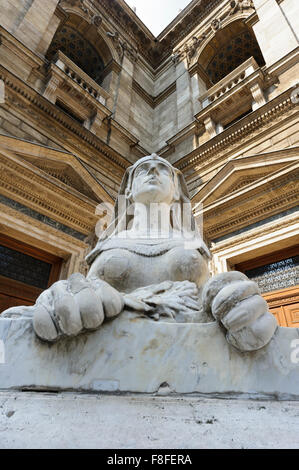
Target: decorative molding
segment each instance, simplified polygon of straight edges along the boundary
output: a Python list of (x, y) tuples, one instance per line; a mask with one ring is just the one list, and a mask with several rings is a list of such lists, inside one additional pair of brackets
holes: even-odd
[(64, 11), (68, 12), (69, 8), (77, 8), (90, 24), (94, 24), (97, 28), (101, 25), (102, 21), (102, 17), (99, 15), (95, 13), (89, 8), (86, 5), (86, 1), (84, 0), (59, 0), (58, 4)]
[(290, 96), (294, 86), (281, 94), (272, 100), (243, 118), (239, 121), (228, 128), (176, 162), (175, 166), (185, 173), (191, 167), (203, 163), (206, 165), (212, 161), (216, 162), (217, 156), (223, 156), (223, 151), (228, 148), (231, 152), (243, 144), (245, 139), (249, 142), (248, 136), (252, 139), (257, 135), (260, 134), (262, 129), (272, 125), (273, 121), (281, 119), (287, 113), (293, 113), (297, 105), (291, 101)]
[(150, 32), (143, 24), (130, 8), (121, 0), (97, 0), (96, 6), (105, 14), (115, 22), (119, 26), (126, 31), (129, 38), (137, 44), (138, 52), (155, 68), (159, 67), (162, 62), (171, 54), (171, 52), (184, 36), (191, 32), (194, 27), (210, 14), (213, 9), (220, 4), (222, 0), (203, 0), (200, 2), (193, 2), (183, 10), (167, 28), (156, 38)]
[(77, 231), (88, 234), (98, 220), (95, 214), (96, 201), (88, 203), (71, 194), (64, 191), (56, 185), (45, 179), (42, 173), (39, 174), (34, 172), (34, 167), (30, 168), (29, 164), (26, 164), (11, 156), (11, 158), (7, 152), (0, 154), (1, 180), (1, 191), (3, 195), (25, 205), (38, 212), (41, 212), (49, 217), (69, 226)]
[(278, 220), (287, 216), (291, 216), (295, 213), (299, 214), (297, 207), (294, 206), (284, 211), (281, 211), (275, 214), (265, 218), (263, 218), (253, 223), (250, 223), (232, 232), (226, 234), (217, 238), (213, 238), (212, 243), (215, 244), (221, 243), (224, 241), (240, 235), (253, 230), (257, 230), (261, 227), (269, 223), (277, 223)]
[(250, 176), (246, 176), (238, 178), (236, 182), (226, 189), (226, 190), (219, 194), (219, 198), (218, 196), (217, 199), (220, 199), (235, 192), (236, 192), (250, 184), (264, 178), (270, 174), (268, 173), (259, 173), (257, 177), (257, 175)]
[[(260, 180), (256, 181), (244, 189), (239, 190), (238, 198), (237, 200), (239, 205), (248, 201), (252, 201), (254, 196), (257, 200), (261, 195), (264, 196), (267, 190), (274, 191), (277, 193), (282, 192), (283, 197), (286, 197), (286, 189), (282, 190), (282, 186), (290, 184), (294, 189), (294, 194), (299, 193), (299, 185), (296, 189), (296, 184), (292, 183), (295, 182), (297, 177), (299, 180), (299, 166), (297, 162), (296, 164), (289, 165), (276, 172), (267, 176), (266, 180)], [(223, 211), (227, 209), (230, 210), (232, 207), (231, 199), (233, 198), (229, 195), (228, 196), (218, 200), (204, 207), (203, 211), (206, 219), (219, 215), (223, 215)], [(237, 194), (234, 194), (233, 199), (236, 201)], [(255, 204), (254, 210), (258, 207)], [(240, 217), (243, 217), (243, 213)]]
[(132, 85), (134, 91), (140, 96), (154, 109), (169, 96), (174, 93), (176, 92), (176, 82), (175, 82), (170, 85), (158, 95), (155, 97), (151, 95), (146, 91), (144, 89), (136, 80), (133, 80)]
[(220, 253), (227, 249), (232, 249), (237, 246), (245, 242), (249, 244), (252, 241), (256, 240), (260, 236), (265, 236), (273, 234), (277, 231), (281, 229), (285, 229), (293, 226), (298, 224), (298, 212), (297, 214), (282, 218), (275, 222), (270, 222), (267, 224), (249, 231), (240, 235), (236, 235), (224, 241), (219, 242), (211, 244), (210, 250), (213, 255)]
[[(212, 240), (224, 234), (227, 234), (239, 228), (255, 221), (261, 220), (266, 215), (273, 214), (274, 212), (278, 213), (281, 211), (293, 206), (298, 200), (299, 195), (298, 191), (294, 191), (283, 198), (281, 194), (278, 198), (273, 198), (271, 202), (262, 204), (255, 207), (255, 209), (253, 210), (244, 211), (244, 215), (237, 217), (232, 217), (225, 222), (221, 224), (219, 222), (213, 226), (204, 229), (204, 234), (207, 239)], [(204, 219), (204, 225), (205, 223), (205, 217)]]
[(103, 163), (110, 169), (111, 173), (119, 172), (125, 170), (131, 163), (106, 144), (105, 144), (94, 134), (61, 111), (61, 110), (22, 81), (2, 66), (0, 66), (0, 79), (4, 81), (6, 88), (6, 102), (11, 106), (26, 114), (26, 121), (28, 121), (28, 117), (35, 119), (39, 126), (44, 128), (47, 134), (60, 139), (63, 148), (67, 142), (75, 151), (81, 150), (84, 155), (88, 155), (93, 159), (95, 150), (101, 153)]
[(53, 219), (30, 208), (18, 202), (0, 194), (0, 209), (2, 204), (12, 209), (17, 212), (32, 218), (40, 222), (41, 223), (51, 227), (72, 237), (83, 242), (86, 238), (86, 234), (77, 231)]
[[(269, 176), (276, 171), (280, 171), (281, 169), (297, 162), (299, 151), (299, 146), (253, 155), (240, 156), (237, 158), (229, 159), (212, 177), (202, 185), (196, 194), (196, 200), (206, 203), (210, 197), (213, 197), (213, 202), (220, 198), (214, 196), (216, 190), (216, 195), (220, 187), (225, 185), (232, 179), (235, 185), (236, 179), (245, 173), (245, 177), (249, 177), (252, 172), (256, 175), (255, 178), (256, 184), (263, 179), (260, 171), (262, 171)], [(267, 167), (265, 167), (265, 161), (267, 161)], [(195, 201), (195, 197), (193, 197), (193, 202)]]
[[(241, 201), (235, 198), (234, 203), (229, 202), (224, 205), (220, 205), (219, 208), (208, 215), (204, 213), (204, 232), (206, 237), (211, 240), (215, 239), (228, 234), (248, 225), (261, 220), (266, 217), (282, 212), (295, 206), (299, 198), (299, 190), (294, 182), (296, 182), (299, 176), (299, 172), (291, 175), (293, 180), (288, 181), (288, 177), (280, 179), (274, 187), (270, 184), (265, 185), (266, 187), (260, 189), (260, 193), (252, 194)], [(271, 199), (268, 199), (266, 190), (271, 191)], [(275, 191), (276, 197), (273, 197), (273, 188)], [(234, 211), (238, 204), (239, 210)], [(213, 226), (210, 222), (213, 217)]]
[[(217, 32), (226, 26), (231, 22), (231, 16), (238, 15), (237, 19), (245, 19), (255, 11), (255, 9), (252, 0), (231, 0), (228, 6), (224, 7), (223, 11), (221, 11), (221, 15), (213, 18), (209, 24), (203, 29), (201, 33), (197, 33), (179, 49), (173, 49), (171, 59), (176, 66), (181, 60), (186, 59), (188, 68), (192, 65), (195, 65), (195, 61), (198, 57), (199, 52), (203, 43), (204, 43), (204, 48)], [(246, 10), (246, 16), (243, 15)], [(217, 15), (220, 13), (217, 10)]]

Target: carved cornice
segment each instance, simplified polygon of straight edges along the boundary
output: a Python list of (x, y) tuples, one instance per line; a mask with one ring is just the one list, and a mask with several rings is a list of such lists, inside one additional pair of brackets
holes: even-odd
[(213, 255), (223, 251), (227, 249), (232, 249), (240, 244), (249, 243), (254, 240), (255, 240), (260, 236), (265, 236), (270, 235), (274, 233), (279, 230), (283, 230), (288, 228), (294, 226), (298, 225), (298, 213), (291, 216), (284, 217), (276, 221), (270, 222), (254, 229), (248, 231), (241, 234), (236, 235), (224, 241), (212, 243), (210, 250)]
[(66, 243), (71, 249), (70, 251), (76, 247), (77, 248), (85, 250), (87, 246), (85, 242), (78, 239), (61, 231), (42, 222), (40, 222), (25, 214), (0, 202), (0, 210), (1, 214), (8, 215), (11, 219), (27, 225), (28, 223), (35, 228), (44, 231), (46, 230), (47, 234)]
[(281, 193), (278, 198), (273, 198), (271, 202), (266, 203), (255, 206), (254, 211), (253, 209), (245, 211), (241, 214), (227, 219), (222, 223), (218, 222), (214, 225), (207, 227), (206, 220), (204, 216), (204, 233), (206, 238), (212, 240), (228, 234), (248, 225), (259, 221), (265, 218), (283, 211), (295, 205), (297, 200), (298, 200), (299, 192), (294, 190), (295, 191), (290, 192), (285, 196)]
[(281, 176), (274, 184), (273, 180), (252, 191), (248, 192), (241, 197), (235, 196), (234, 201), (229, 201), (223, 204), (220, 203), (218, 208), (210, 211), (204, 215), (204, 228), (205, 236), (209, 239), (215, 239), (251, 224), (259, 221), (295, 206), (299, 198), (299, 188), (296, 182), (299, 178), (299, 170), (295, 170), (294, 172)]
[[(230, 186), (224, 191), (219, 195), (219, 199), (238, 191), (238, 190), (242, 189), (257, 180), (257, 175), (252, 175), (254, 176), (245, 176), (238, 179), (235, 183)], [(261, 173), (258, 175), (258, 179), (262, 179), (266, 177), (269, 173)]]
[(29, 117), (37, 122), (40, 129), (44, 129), (44, 133), (51, 135), (51, 138), (59, 141), (62, 147), (68, 145), (72, 152), (76, 152), (81, 151), (83, 156), (89, 155), (93, 161), (95, 152), (100, 153), (103, 163), (111, 173), (122, 173), (131, 163), (98, 138), (98, 137), (64, 113), (57, 107), (26, 84), (2, 66), (0, 66), (0, 78), (4, 81), (6, 88), (6, 103), (11, 106), (16, 108), (18, 112), (26, 115), (26, 123)]
[[(238, 193), (232, 195), (228, 195), (209, 204), (203, 209), (205, 216), (207, 220), (211, 217), (223, 215), (223, 211), (232, 209), (232, 198), (237, 205), (251, 201), (265, 195), (266, 191), (271, 191), (280, 192), (282, 187), (289, 184), (291, 182), (296, 182), (297, 177), (299, 181), (299, 172), (298, 163), (294, 163), (267, 176), (265, 180), (260, 179), (255, 182), (250, 184), (245, 188), (241, 188)], [(295, 185), (295, 193), (299, 191), (299, 185), (297, 185), (297, 189)]]
[(216, 6), (220, 4), (223, 0), (200, 0), (191, 2), (156, 39), (149, 30), (123, 0), (91, 0), (88, 2), (100, 11), (108, 20), (112, 19), (115, 24), (122, 28), (130, 38), (138, 46), (138, 53), (142, 55), (156, 69), (171, 53), (173, 49), (181, 40), (185, 36), (191, 32), (193, 28), (203, 20)]
[[(192, 3), (185, 8), (182, 13), (182, 17), (180, 13), (175, 19), (158, 37), (164, 47), (164, 49), (161, 55), (160, 62), (162, 62), (166, 57), (181, 41), (185, 37), (210, 14), (212, 10), (216, 8), (221, 2), (221, 0), (203, 0), (200, 2), (196, 2)], [(190, 50), (193, 46), (191, 41), (190, 46)]]
[(11, 52), (17, 56), (28, 65), (30, 65), (34, 70), (38, 69), (43, 66), (44, 60), (29, 49), (21, 42), (6, 30), (0, 24), (0, 46), (4, 46), (8, 48)]
[[(196, 194), (196, 198), (193, 196), (193, 202), (196, 200), (207, 205), (210, 199), (215, 202), (220, 199), (219, 192), (225, 187), (229, 198), (232, 189), (243, 175), (247, 178), (254, 176), (252, 182), (257, 185), (262, 183), (263, 178), (261, 172), (262, 170), (266, 176), (272, 177), (275, 171), (279, 171), (298, 161), (299, 147), (295, 146), (289, 148), (272, 151), (254, 155), (239, 156), (238, 158), (230, 159), (215, 173), (213, 177), (202, 185)], [(187, 185), (193, 187), (196, 182), (195, 178)], [(265, 167), (265, 161), (267, 161), (267, 167)], [(226, 188), (229, 183), (230, 189)]]
[(195, 165), (207, 165), (212, 161), (216, 161), (217, 156), (223, 156), (223, 152), (227, 149), (235, 152), (236, 148), (242, 146), (246, 138), (247, 145), (254, 137), (260, 134), (262, 130), (268, 128), (274, 121), (278, 121), (287, 113), (294, 113), (297, 104), (293, 103), (290, 97), (294, 87), (292, 87), (275, 98), (243, 118), (239, 121), (205, 143), (175, 163), (177, 168), (184, 172)]
[(88, 234), (93, 228), (97, 220), (95, 213), (96, 203), (84, 201), (78, 197), (66, 191), (61, 187), (55, 181), (51, 181), (51, 177), (47, 180), (43, 172), (29, 164), (21, 161), (6, 151), (0, 154), (1, 182), (1, 193), (6, 196), (26, 205), (31, 208), (75, 229), (76, 230)]
[(93, 24), (98, 27), (102, 24), (102, 19), (100, 15), (99, 15), (90, 8), (87, 6), (87, 2), (84, 0), (59, 0), (58, 4), (63, 10), (68, 11), (68, 8), (76, 8), (85, 19), (91, 24)]
[[(297, 149), (288, 149), (295, 151), (292, 158), (293, 162), (290, 163), (288, 154), (285, 155), (285, 163), (283, 159), (278, 163), (273, 160), (273, 167), (274, 171), (268, 171), (264, 179), (260, 177), (258, 164), (256, 167), (255, 181), (241, 188), (233, 193), (228, 193), (223, 197), (218, 197), (221, 190), (221, 185), (217, 174), (214, 184), (217, 188), (216, 195), (213, 200), (212, 186), (213, 188), (212, 179), (207, 191), (202, 194), (203, 200), (207, 197), (207, 203), (204, 200), (202, 205), (195, 206), (194, 210), (197, 215), (202, 214), (205, 237), (210, 240), (214, 240), (229, 234), (272, 216), (295, 207), (299, 197), (299, 186), (297, 183), (299, 179), (299, 165), (297, 161)], [(243, 173), (250, 175), (250, 170), (254, 169), (254, 165), (256, 161), (256, 157), (244, 157), (240, 163), (240, 169), (238, 166), (238, 159), (228, 163), (221, 171), (223, 182), (227, 187), (229, 180), (227, 176), (232, 179), (237, 178), (238, 171), (231, 173), (229, 171), (232, 165), (235, 165), (237, 170), (243, 169)]]

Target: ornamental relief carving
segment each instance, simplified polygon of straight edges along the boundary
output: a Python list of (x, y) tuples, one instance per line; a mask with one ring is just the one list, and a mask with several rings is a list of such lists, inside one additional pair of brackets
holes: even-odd
[[(30, 187), (31, 191), (33, 190), (32, 183), (36, 183), (37, 194), (39, 194), (40, 190), (39, 186), (42, 184), (43, 189), (49, 191), (49, 193), (54, 192), (56, 196), (58, 187), (53, 188), (53, 184), (43, 179), (38, 175), (35, 174), (31, 171), (23, 167), (20, 168), (16, 162), (12, 161), (7, 158), (0, 155), (0, 161), (3, 165), (3, 169), (5, 167), (10, 169), (12, 178), (19, 180), (24, 180), (26, 185), (30, 181), (31, 185)], [(91, 207), (93, 207), (95, 203), (93, 202), (89, 203), (81, 201), (77, 198), (70, 194), (68, 196), (70, 202), (76, 205), (77, 210), (81, 209), (83, 214), (87, 210), (89, 211)], [(1, 174), (1, 178), (5, 176), (4, 174)], [(16, 178), (16, 174), (18, 175)], [(65, 198), (65, 196), (62, 197)]]
[(51, 214), (59, 218), (59, 221), (65, 222), (67, 221), (78, 229), (78, 228), (84, 231), (90, 231), (96, 222), (96, 218), (91, 210), (84, 211), (84, 215), (80, 215), (77, 210), (80, 202), (77, 200), (77, 205), (74, 203), (73, 211), (60, 201), (57, 194), (42, 193), (39, 186), (29, 185), (28, 181), (22, 178), (18, 172), (16, 177), (16, 172), (8, 170), (7, 165), (1, 167), (1, 174), (2, 172), (1, 182), (2, 188), (7, 191), (8, 194), (14, 198), (17, 196), (23, 201), (27, 201), (34, 210), (35, 207), (42, 208)]
[(138, 51), (135, 49), (120, 37), (119, 33), (117, 31), (113, 32), (108, 31), (106, 34), (112, 41), (115, 47), (118, 54), (120, 60), (122, 61), (122, 60), (125, 54), (133, 63), (137, 61), (138, 55)]
[(227, 219), (225, 223), (220, 224), (218, 220), (216, 224), (208, 226), (207, 222), (204, 218), (204, 226), (206, 227), (204, 230), (205, 235), (210, 239), (218, 237), (242, 227), (248, 225), (248, 223), (253, 223), (259, 220), (270, 216), (278, 210), (287, 209), (292, 206), (294, 202), (298, 199), (298, 192), (291, 194), (287, 198), (282, 198), (282, 197), (274, 199), (270, 202), (262, 204), (254, 209), (241, 213), (243, 215), (237, 214), (233, 217)]
[(229, 15), (231, 16), (240, 11), (242, 13), (246, 10), (255, 10), (253, 0), (232, 0), (230, 3), (230, 10)]
[[(299, 197), (299, 189), (293, 183), (299, 176), (297, 172), (292, 173), (294, 174), (289, 175), (284, 178), (280, 178), (277, 182), (273, 183), (273, 181), (268, 184), (250, 191), (240, 196), (234, 200), (237, 207), (248, 204), (252, 211), (253, 202), (254, 200), (254, 206), (253, 210), (255, 210), (259, 207), (268, 206), (273, 203), (273, 208), (276, 207), (276, 203), (282, 203), (293, 200), (294, 198)], [(227, 210), (230, 211), (232, 208), (232, 201), (228, 201), (222, 204), (218, 204), (217, 208), (206, 212), (204, 216), (207, 223), (210, 218), (218, 217), (223, 218), (223, 212)], [(242, 218), (244, 214), (244, 210), (240, 208)], [(273, 198), (273, 190), (277, 196), (277, 198)], [(263, 204), (258, 206), (257, 203)]]
[(227, 148), (229, 148), (230, 152), (241, 147), (245, 142), (249, 143), (248, 136), (249, 134), (251, 140), (260, 135), (261, 128), (267, 129), (273, 126), (273, 122), (278, 123), (283, 120), (294, 114), (295, 105), (291, 101), (289, 97), (282, 102), (270, 109), (265, 110), (263, 114), (246, 123), (235, 131), (226, 136), (216, 136), (218, 142), (214, 143), (215, 138), (202, 146), (207, 148), (207, 149), (189, 159), (177, 164), (179, 169), (185, 171), (191, 167), (195, 168), (195, 165), (200, 165), (201, 171), (217, 159), (219, 154), (225, 162), (227, 157), (223, 157), (223, 151)]
[[(266, 177), (267, 176), (269, 176), (269, 172), (265, 173), (262, 173), (248, 177), (242, 177), (238, 178), (236, 182), (231, 185), (226, 189), (218, 195), (216, 196), (216, 200), (224, 198), (224, 197), (233, 193), (247, 186), (256, 181)], [(214, 192), (213, 201), (214, 203), (215, 201), (215, 194)], [(206, 204), (210, 198), (210, 197), (205, 200)]]
[(211, 242), (211, 249), (212, 254), (216, 254), (223, 251), (227, 248), (232, 248), (244, 243), (249, 243), (250, 241), (255, 240), (260, 236), (264, 236), (269, 234), (273, 234), (277, 231), (291, 227), (297, 223), (298, 216), (291, 216), (291, 217), (279, 219), (278, 221), (273, 221), (249, 231), (250, 232), (242, 233), (234, 237), (234, 239), (230, 239), (215, 243), (216, 242)]
[(243, 13), (248, 11), (247, 15), (252, 13), (255, 9), (254, 5), (252, 0), (232, 0), (229, 5), (229, 10), (220, 17), (213, 19), (207, 29), (198, 36), (193, 36), (191, 41), (185, 44), (182, 48), (177, 50), (173, 50), (171, 57), (172, 60), (175, 65), (179, 63), (182, 60), (186, 59), (187, 61), (188, 67), (194, 63), (195, 63), (198, 58), (198, 53), (201, 46), (205, 39), (214, 35), (226, 25), (226, 21), (225, 20), (237, 14), (243, 15)]
[[(0, 74), (0, 78), (5, 80), (7, 86), (6, 103), (21, 110), (22, 112), (26, 112), (26, 120), (28, 120), (28, 115), (37, 121), (40, 127), (49, 138), (60, 137), (63, 147), (67, 141), (73, 148), (77, 155), (79, 149), (85, 157), (88, 156), (94, 161), (95, 150), (101, 153), (102, 157), (106, 159), (102, 163), (111, 175), (118, 174), (120, 170), (125, 168), (124, 164), (116, 157), (110, 153), (104, 152), (97, 142), (97, 138), (80, 125), (75, 123), (62, 114), (59, 109), (49, 103), (45, 106), (45, 101), (37, 96), (30, 96), (26, 94), (23, 89), (17, 87), (14, 83), (7, 80), (5, 76)], [(62, 132), (58, 126), (51, 123), (54, 120), (68, 129), (68, 133)], [(19, 98), (17, 94), (8, 93), (13, 86), (14, 92), (20, 94), (23, 98)], [(42, 112), (46, 113), (52, 117), (46, 119), (42, 116)], [(38, 107), (38, 113), (33, 109), (32, 104)], [(109, 162), (109, 160), (116, 163), (117, 167)], [(28, 100), (25, 103), (24, 99)], [(87, 132), (89, 137), (86, 137)], [(83, 139), (84, 144), (81, 143)], [(89, 146), (93, 147), (91, 150)], [(28, 111), (30, 108), (30, 114)]]
[(101, 26), (102, 22), (102, 20), (101, 16), (93, 12), (86, 6), (86, 2), (83, 0), (59, 0), (59, 6), (63, 9), (67, 11), (71, 8), (77, 8), (81, 14), (85, 17), (90, 24), (94, 24), (97, 27)]

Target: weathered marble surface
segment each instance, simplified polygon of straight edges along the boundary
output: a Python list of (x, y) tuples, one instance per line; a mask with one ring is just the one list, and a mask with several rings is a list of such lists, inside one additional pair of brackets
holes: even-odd
[[(191, 396), (154, 396), (146, 394), (130, 394), (120, 395), (99, 393), (95, 394), (66, 392), (56, 393), (45, 393), (10, 391), (0, 391), (0, 449), (111, 449), (111, 456), (115, 454), (116, 449), (283, 449), (298, 448), (298, 426), (299, 402), (294, 400), (281, 402), (274, 400), (222, 399)], [(97, 468), (109, 467), (103, 453), (97, 452)], [(141, 462), (137, 469), (148, 468)], [(126, 467), (133, 469), (133, 464)], [(160, 453), (153, 450), (153, 454)]]
[(105, 320), (115, 317), (126, 309), (156, 320), (165, 317), (179, 323), (204, 323), (216, 320), (227, 330), (226, 340), (240, 351), (256, 351), (268, 344), (276, 331), (277, 321), (271, 313), (256, 283), (252, 282), (242, 273), (236, 271), (221, 273), (208, 280), (209, 271), (208, 267), (209, 251), (202, 238), (192, 211), (191, 201), (183, 174), (162, 157), (153, 154), (139, 159), (135, 164), (127, 169), (122, 181), (110, 224), (100, 236), (97, 244), (85, 259), (91, 266), (86, 278), (80, 273), (73, 273), (68, 280), (59, 280), (38, 297), (34, 306), (13, 307), (3, 312), (1, 318), (20, 318), (32, 317), (34, 331), (39, 339), (52, 343), (100, 328)]
[(0, 389), (15, 389), (20, 388), (122, 392), (165, 393), (190, 393), (195, 392), (209, 394), (221, 393), (225, 394), (236, 393), (277, 395), (281, 398), (299, 398), (299, 364), (291, 363), (291, 355), (294, 350), (291, 346), (292, 340), (299, 338), (299, 329), (279, 328), (268, 346), (258, 351), (247, 353), (240, 353), (227, 343), (225, 336), (217, 323), (195, 324), (185, 324), (157, 322), (136, 317), (125, 311), (116, 319), (104, 324), (101, 329), (95, 332), (53, 344), (43, 343), (34, 335), (31, 319), (3, 319), (0, 323), (0, 337), (5, 343), (5, 363), (0, 365)]

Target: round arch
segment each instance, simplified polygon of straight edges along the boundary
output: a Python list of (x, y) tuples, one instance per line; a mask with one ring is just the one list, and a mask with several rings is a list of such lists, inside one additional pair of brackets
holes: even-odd
[(198, 63), (199, 67), (204, 73), (202, 77), (208, 88), (215, 84), (252, 56), (260, 66), (266, 65), (261, 51), (252, 29), (245, 24), (242, 18), (231, 18), (222, 24), (220, 29), (215, 32), (212, 37), (210, 36), (204, 40), (193, 61)]
[(55, 34), (46, 54), (46, 58), (51, 62), (58, 50), (60, 50), (94, 80), (101, 86), (103, 79), (104, 71), (106, 67), (111, 61), (116, 53), (112, 53), (110, 48), (105, 40), (100, 32), (100, 28), (89, 22), (81, 15), (74, 13), (69, 13), (68, 18), (58, 28)]

